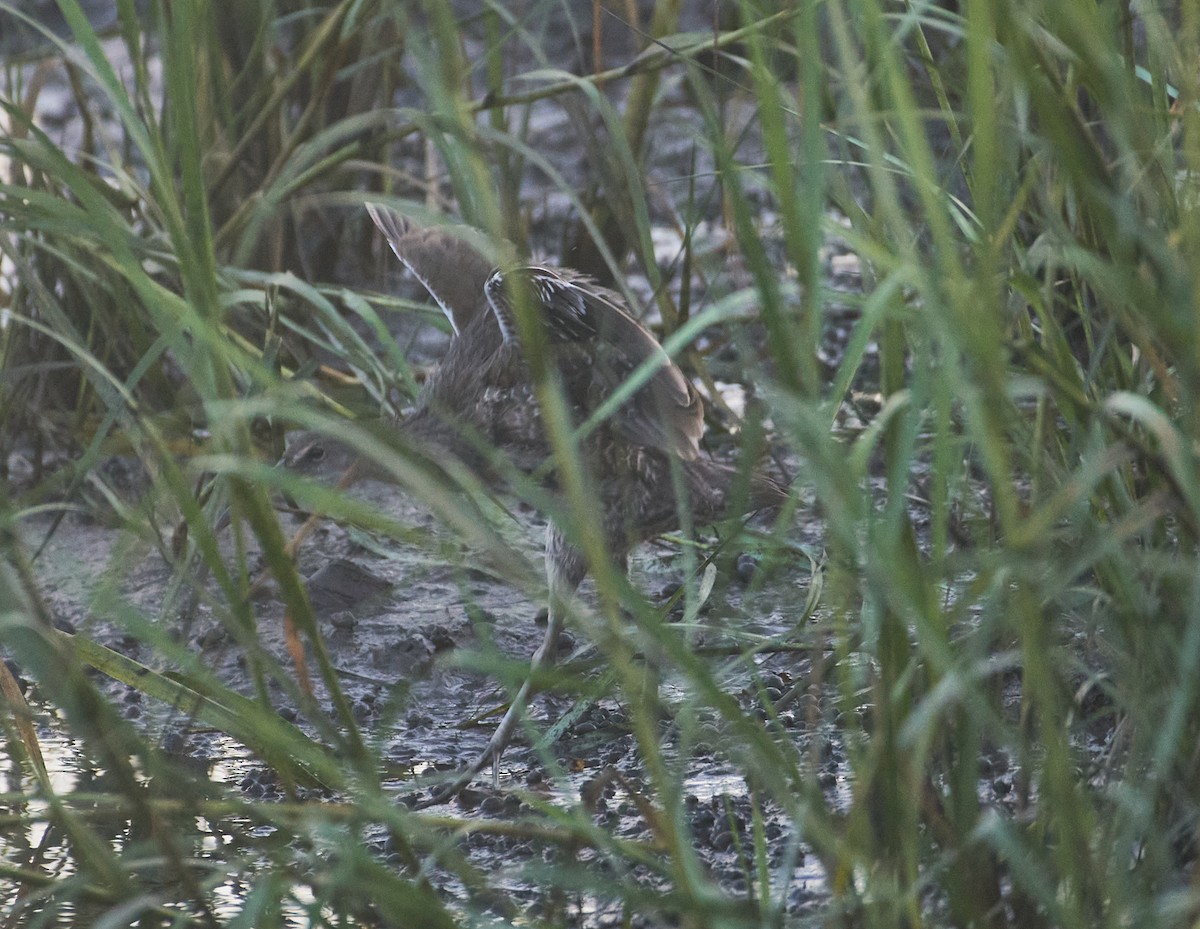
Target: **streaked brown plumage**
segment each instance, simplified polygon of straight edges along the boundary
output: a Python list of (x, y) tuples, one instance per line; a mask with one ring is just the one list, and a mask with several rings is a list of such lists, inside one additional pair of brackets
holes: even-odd
[[(543, 474), (552, 487), (551, 455), (529, 366), (518, 337), (514, 299), (528, 299), (542, 324), (548, 363), (558, 380), (576, 427), (587, 421), (642, 364), (657, 365), (644, 384), (582, 440), (581, 459), (599, 502), (608, 552), (619, 569), (625, 571), (629, 553), (637, 544), (679, 527), (679, 506), (671, 469), (678, 467), (694, 523), (703, 524), (728, 515), (735, 470), (704, 455), (698, 444), (704, 430), (702, 401), (692, 385), (652, 336), (628, 312), (622, 297), (569, 270), (533, 266), (502, 272), (462, 239), (442, 230), (422, 228), (391, 210), (368, 204), (368, 211), (395, 253), (438, 302), (456, 332), (437, 371), (426, 382), (415, 411), (396, 427), (402, 436), (439, 454), (450, 454), (488, 481), (497, 478), (489, 450), (497, 450), (521, 472)], [(545, 638), (534, 658), (535, 668), (553, 660), (563, 622), (563, 605), (588, 572), (584, 558), (552, 521), (547, 528), (546, 563), (550, 592), (549, 620)], [(531, 693), (528, 682), (515, 699), (484, 753), (439, 798), (455, 793), (505, 747)], [(753, 474), (745, 506), (751, 510), (780, 505), (787, 492), (765, 476)], [(321, 448), (322, 439), (309, 435), (289, 446), (288, 458), (294, 467)]]

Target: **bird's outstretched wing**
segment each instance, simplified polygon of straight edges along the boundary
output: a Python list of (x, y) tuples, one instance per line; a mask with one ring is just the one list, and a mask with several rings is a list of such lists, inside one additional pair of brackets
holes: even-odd
[(637, 368), (650, 359), (658, 366), (651, 377), (614, 415), (614, 423), (633, 444), (674, 453), (686, 461), (699, 457), (699, 439), (703, 433), (703, 404), (696, 390), (649, 331), (628, 313), (620, 296), (573, 272), (533, 266), (490, 275), (484, 290), (506, 341), (518, 341), (513, 292), (524, 294), (538, 312), (550, 342), (560, 356), (559, 368), (570, 398), (590, 413), (604, 403)]
[(421, 227), (409, 218), (379, 204), (369, 203), (365, 205), (373, 221), (385, 237), (394, 253), (432, 295), (451, 323), (456, 334), (460, 334), (473, 317), (485, 309), (484, 287), (495, 267), (494, 263), (462, 238), (445, 229)]

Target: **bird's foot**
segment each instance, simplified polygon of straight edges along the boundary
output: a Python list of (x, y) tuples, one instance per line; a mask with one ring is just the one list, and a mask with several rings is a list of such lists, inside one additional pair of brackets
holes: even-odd
[(493, 766), (492, 784), (498, 790), (499, 766), (500, 758), (509, 744), (533, 692), (532, 682), (527, 680), (515, 697), (484, 750), (472, 762), (467, 765), (450, 781), (434, 788), (429, 797), (418, 801), (413, 808), (423, 809), (448, 802), (462, 792), (489, 763)]

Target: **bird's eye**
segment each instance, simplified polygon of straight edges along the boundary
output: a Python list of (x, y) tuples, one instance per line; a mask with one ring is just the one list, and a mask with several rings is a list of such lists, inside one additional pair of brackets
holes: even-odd
[(305, 462), (312, 463), (320, 462), (325, 456), (326, 452), (323, 446), (315, 444), (307, 448), (301, 456), (300, 460)]

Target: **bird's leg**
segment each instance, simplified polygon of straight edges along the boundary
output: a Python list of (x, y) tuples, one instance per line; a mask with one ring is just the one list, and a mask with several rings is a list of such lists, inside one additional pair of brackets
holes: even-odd
[(463, 769), (453, 781), (435, 790), (429, 801), (418, 804), (418, 808), (446, 802), (467, 786), (490, 761), (493, 765), (493, 786), (498, 785), (498, 762), (522, 718), (529, 701), (537, 693), (535, 681), (538, 672), (553, 665), (556, 657), (568, 603), (587, 572), (586, 563), (581, 553), (565, 539), (552, 522), (547, 528), (545, 559), (549, 591), (548, 620), (543, 640), (532, 659), (530, 676), (521, 686), (487, 745), (478, 757)]
[(530, 700), (536, 693), (534, 679), (539, 671), (553, 665), (564, 623), (564, 607), (557, 602), (552, 589), (547, 615), (547, 625), (543, 641), (532, 658), (530, 674), (514, 697), (504, 717), (494, 733), (481, 757), (484, 762), (490, 757), (492, 765), (492, 777), (493, 789), (498, 788), (500, 757), (511, 738)]

